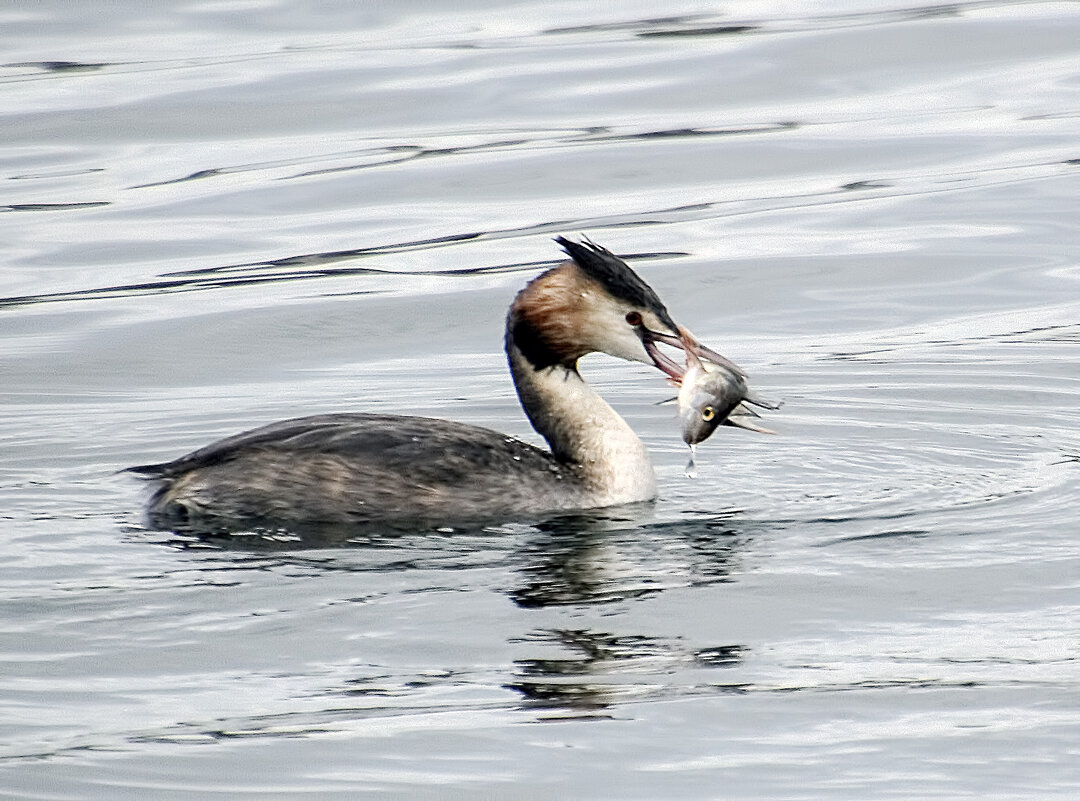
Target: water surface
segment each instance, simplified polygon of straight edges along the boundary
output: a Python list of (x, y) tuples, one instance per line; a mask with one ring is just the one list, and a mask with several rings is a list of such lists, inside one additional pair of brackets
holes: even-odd
[[(1080, 561), (1076, 546), (1080, 465), (1080, 148), (1080, 13), (1069, 3), (977, 2), (925, 7), (843, 3), (623, 4), (619, 7), (518, 2), (351, 4), (266, 2), (85, 6), (37, 1), (0, 10), (0, 187), (0, 403), (0, 797), (21, 798), (950, 798), (1074, 798), (1080, 790)], [(141, 526), (142, 487), (116, 469), (173, 457), (222, 435), (284, 417), (351, 409), (452, 417), (538, 441), (519, 410), (500, 350), (503, 315), (516, 289), (560, 256), (550, 237), (584, 233), (628, 258), (685, 326), (748, 369), (761, 393), (785, 399), (774, 438), (723, 429), (699, 450), (697, 479), (684, 477), (685, 455), (663, 380), (651, 369), (591, 356), (582, 369), (651, 446), (662, 494), (657, 504), (480, 531), (301, 541), (288, 535), (201, 540)]]

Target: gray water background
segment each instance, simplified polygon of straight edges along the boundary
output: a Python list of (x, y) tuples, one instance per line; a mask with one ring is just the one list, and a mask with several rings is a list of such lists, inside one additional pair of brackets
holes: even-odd
[[(1075, 798), (1080, 794), (1080, 503), (1080, 8), (1076, 3), (980, 2), (908, 7), (890, 3), (189, 2), (79, 4), (41, 0), (0, 7), (0, 798), (682, 799)], [(591, 356), (582, 369), (650, 445), (662, 493), (655, 506), (484, 531), (377, 538), (317, 547), (285, 537), (206, 542), (141, 527), (142, 486), (116, 469), (173, 457), (220, 436), (283, 417), (349, 409), (449, 416), (538, 441), (519, 410), (500, 350), (503, 314), (516, 289), (560, 255), (550, 237), (584, 233), (628, 258), (684, 325), (750, 371), (760, 392), (785, 399), (774, 438), (724, 429), (703, 446), (691, 481), (663, 380), (649, 368)]]

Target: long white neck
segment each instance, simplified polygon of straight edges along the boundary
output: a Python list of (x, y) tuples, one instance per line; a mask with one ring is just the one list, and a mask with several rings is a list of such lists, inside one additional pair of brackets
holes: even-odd
[(537, 370), (508, 336), (507, 351), (510, 368), (521, 403), (534, 428), (546, 439), (555, 457), (575, 469), (596, 506), (611, 505), (651, 499), (657, 495), (654, 471), (644, 444), (615, 410), (588, 386), (576, 370), (557, 364)]

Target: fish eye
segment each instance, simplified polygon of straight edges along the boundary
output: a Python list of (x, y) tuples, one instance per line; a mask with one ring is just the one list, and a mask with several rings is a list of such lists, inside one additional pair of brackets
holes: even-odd
[(626, 314), (625, 319), (628, 324), (635, 327), (642, 325), (643, 321), (641, 315), (636, 311), (631, 311)]
[(712, 420), (715, 415), (715, 409), (711, 406), (705, 406), (701, 411), (701, 416), (703, 420), (707, 422)]

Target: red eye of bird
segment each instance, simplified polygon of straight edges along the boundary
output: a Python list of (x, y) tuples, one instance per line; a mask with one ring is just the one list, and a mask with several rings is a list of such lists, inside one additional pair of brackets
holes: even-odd
[(625, 318), (627, 323), (635, 327), (642, 325), (642, 317), (637, 311), (632, 311), (627, 313)]

